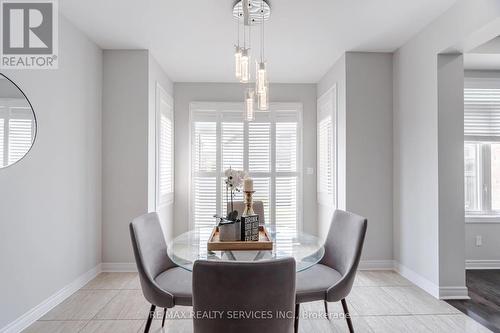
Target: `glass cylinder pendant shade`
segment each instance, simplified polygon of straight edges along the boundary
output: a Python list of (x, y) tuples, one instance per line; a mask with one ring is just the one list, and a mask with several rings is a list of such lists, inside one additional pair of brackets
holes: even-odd
[(242, 64), (241, 66), (242, 54), (242, 49), (238, 46), (236, 46), (235, 49), (235, 55), (234, 53), (235, 59), (235, 75), (238, 80), (242, 79), (241, 78), (241, 72)]
[(254, 98), (255, 94), (253, 89), (248, 89), (245, 93), (245, 120), (248, 121), (252, 121), (255, 119), (254, 108)]
[(262, 91), (258, 94), (257, 95), (257, 104), (258, 110), (262, 111), (266, 111), (269, 110), (269, 85), (267, 84)]
[(256, 62), (256, 93), (258, 94), (263, 93), (267, 85), (267, 74), (266, 63), (264, 62)]
[(250, 79), (250, 58), (248, 53), (248, 49), (244, 49), (242, 50), (241, 61), (241, 73), (240, 82), (243, 83), (247, 83)]

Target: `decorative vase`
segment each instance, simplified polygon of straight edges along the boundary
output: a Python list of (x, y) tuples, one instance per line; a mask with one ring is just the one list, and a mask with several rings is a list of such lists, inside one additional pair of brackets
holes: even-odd
[(240, 241), (241, 239), (241, 222), (240, 221), (236, 222), (222, 225), (219, 226), (219, 240), (222, 241)]

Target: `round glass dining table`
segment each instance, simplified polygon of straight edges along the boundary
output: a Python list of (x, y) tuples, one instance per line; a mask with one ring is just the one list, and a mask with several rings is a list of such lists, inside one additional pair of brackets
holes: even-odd
[(273, 250), (249, 251), (238, 251), (234, 250), (228, 251), (209, 251), (207, 248), (207, 243), (213, 229), (208, 227), (200, 227), (182, 234), (169, 243), (168, 248), (168, 255), (173, 262), (179, 266), (192, 272), (194, 261), (199, 260), (228, 261), (239, 261), (243, 262), (284, 258), (291, 257), (295, 259), (297, 272), (305, 270), (317, 263), (322, 259), (325, 250), (321, 241), (318, 237), (284, 226), (266, 225), (266, 228), (272, 239), (273, 243)]

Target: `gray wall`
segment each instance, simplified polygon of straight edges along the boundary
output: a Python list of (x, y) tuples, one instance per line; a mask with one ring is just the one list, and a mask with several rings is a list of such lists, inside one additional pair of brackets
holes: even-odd
[(363, 256), (364, 260), (389, 260), (393, 259), (392, 246), (392, 207), (393, 203), (392, 188), (392, 114), (393, 110), (392, 101), (392, 54), (384, 53), (356, 53), (346, 53), (346, 68), (347, 76), (346, 97), (347, 101), (346, 118), (347, 127), (346, 132), (347, 138), (346, 152), (346, 197), (347, 209), (367, 217), (369, 222)]
[[(133, 218), (155, 209), (155, 98), (156, 82), (160, 83), (165, 90), (171, 94), (173, 87), (171, 82), (155, 60), (147, 50), (104, 50), (103, 95), (103, 254), (103, 263), (130, 263), (134, 261), (130, 240), (128, 225)], [(171, 207), (161, 207), (160, 212), (165, 236), (170, 238), (173, 230)]]
[[(439, 258), (440, 262), (439, 269), (440, 285), (451, 286), (463, 286), (465, 279), (465, 250), (463, 246), (446, 246), (465, 238), (464, 215), (464, 147), (463, 143), (464, 129), (464, 87), (463, 56), (460, 54), (438, 55), (438, 148), (439, 154), (438, 158), (439, 186)], [(453, 275), (446, 274), (450, 266), (455, 270)]]
[[(318, 96), (320, 96), (336, 83), (338, 91), (338, 153), (339, 207), (367, 217), (369, 222), (362, 260), (392, 260), (392, 149), (392, 54), (384, 53), (347, 52), (318, 83)], [(331, 216), (328, 211), (319, 207), (322, 234), (327, 231)]]
[[(472, 1), (460, 0), (442, 16), (413, 38), (396, 52), (394, 58), (394, 240), (394, 248), (395, 258), (401, 265), (404, 274), (436, 296), (440, 293), (439, 287), (464, 288), (466, 282), (462, 280), (464, 256), (461, 258), (464, 239), (459, 237), (463, 232), (440, 227), (440, 215), (439, 198), (448, 195), (455, 197), (450, 186), (443, 186), (445, 180), (439, 180), (445, 170), (439, 168), (439, 154), (444, 153), (443, 149), (454, 149), (459, 146), (463, 147), (463, 137), (456, 141), (440, 144), (438, 138), (438, 54), (450, 48), (463, 46), (476, 31), (497, 19), (500, 13), (497, 1), (492, 0)], [(450, 218), (456, 217), (463, 208), (463, 197), (442, 207), (450, 210)], [(462, 160), (451, 173), (454, 179), (447, 178), (446, 183), (463, 184), (463, 173), (458, 176), (463, 164)], [(459, 258), (448, 262), (439, 258), (440, 253), (453, 253), (453, 249), (457, 250), (455, 255)], [(463, 223), (443, 221), (448, 226), (454, 228), (465, 228)], [(458, 121), (457, 117), (464, 117), (458, 111), (451, 119)], [(449, 232), (457, 237), (444, 237)]]
[(129, 234), (128, 225), (133, 218), (148, 212), (148, 70), (148, 52), (144, 50), (105, 50), (103, 61), (103, 163), (103, 262), (134, 262)]
[(37, 137), (32, 150), (18, 164), (0, 170), (0, 259), (1, 266), (0, 283), (0, 328), (19, 317), (52, 295), (101, 262), (101, 98), (102, 76), (102, 51), (62, 16), (59, 16), (59, 45), (60, 55), (59, 70), (11, 70), (2, 72), (16, 82), (29, 98), (34, 108), (38, 122)]
[[(500, 262), (500, 223), (482, 223), (474, 222), (472, 223), (467, 223), (465, 230), (465, 256), (466, 260), (473, 261), (480, 265), (482, 261), (495, 261), (497, 269)], [(476, 246), (476, 236), (479, 235), (482, 237), (482, 246)]]
[[(236, 83), (174, 83), (175, 115), (175, 199), (175, 233), (178, 234), (187, 231), (189, 226), (189, 190), (190, 168), (189, 153), (190, 149), (189, 142), (189, 103), (194, 101), (217, 102), (241, 102), (244, 91), (244, 86)], [(316, 168), (316, 84), (271, 84), (270, 90), (271, 102), (303, 102), (303, 187), (304, 231), (316, 234), (316, 175), (306, 175), (305, 170), (309, 167)], [(308, 147), (315, 147), (309, 150)]]

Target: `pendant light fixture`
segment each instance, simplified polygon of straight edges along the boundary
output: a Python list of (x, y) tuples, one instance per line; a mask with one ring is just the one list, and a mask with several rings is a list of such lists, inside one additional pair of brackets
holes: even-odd
[(242, 49), (240, 45), (240, 23), (242, 14), (238, 14), (237, 21), (237, 43), (235, 46), (235, 55), (234, 53), (235, 61), (235, 75), (238, 80), (242, 79), (241, 78), (241, 67), (242, 53)]
[[(242, 83), (249, 85), (245, 90), (244, 102), (245, 106), (245, 121), (253, 121), (255, 118), (254, 110), (256, 105), (258, 110), (269, 110), (269, 85), (267, 71), (267, 65), (264, 59), (264, 21), (268, 19), (270, 15), (270, 7), (266, 0), (241, 0), (236, 3), (233, 8), (233, 15), (237, 20), (237, 42), (234, 55), (235, 59), (235, 77)], [(256, 62), (255, 88), (251, 87), (251, 75), (250, 71), (251, 57), (250, 51), (251, 49), (251, 26), (255, 24), (260, 24), (260, 30), (261, 34), (260, 43), (260, 61)], [(243, 22), (243, 45), (240, 44), (240, 22)]]
[(247, 121), (251, 121), (255, 120), (254, 107), (254, 102), (255, 104), (254, 98), (255, 94), (253, 89), (252, 88), (248, 88), (245, 93), (245, 120)]
[(235, 50), (235, 75), (238, 80), (241, 80), (242, 73), (241, 69), (242, 65), (241, 66), (242, 58), (242, 51), (240, 47), (236, 45)]
[(260, 8), (261, 16), (261, 24), (260, 55), (260, 62), (256, 62), (256, 84), (257, 104), (257, 108), (262, 111), (265, 111), (269, 109), (269, 85), (266, 64), (264, 57), (264, 0), (261, 0)]
[[(250, 29), (251, 25), (249, 18), (249, 9), (251, 6), (250, 0), (242, 0), (243, 29), (243, 45), (241, 59), (241, 72), (240, 83), (248, 83), (250, 79), (250, 53), (249, 55), (250, 47), (250, 39), (251, 33)], [(248, 43), (248, 48), (247, 45), (247, 29), (249, 34)]]
[(241, 66), (240, 73), (241, 71), (240, 82), (243, 83), (248, 83), (250, 79), (250, 63), (249, 50), (248, 48), (243, 48), (242, 50), (241, 57), (241, 61), (240, 62)]

